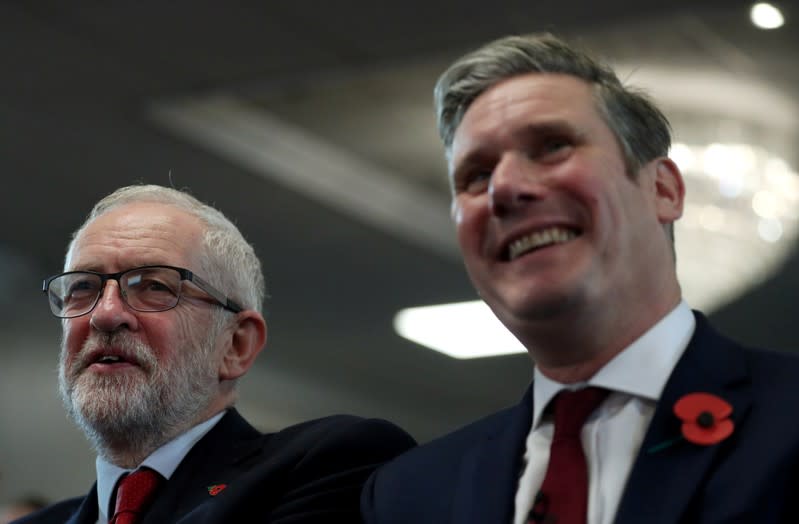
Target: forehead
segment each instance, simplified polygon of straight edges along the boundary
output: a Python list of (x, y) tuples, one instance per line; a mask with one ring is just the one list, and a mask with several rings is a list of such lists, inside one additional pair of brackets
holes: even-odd
[(531, 73), (506, 79), (494, 85), (479, 95), (469, 107), (455, 133), (453, 141), (453, 157), (476, 139), (483, 139), (487, 137), (499, 137), (519, 125), (526, 125), (556, 121), (564, 121), (587, 125), (604, 125), (597, 109), (592, 86), (581, 79), (567, 74)]
[(75, 240), (65, 262), (66, 269), (92, 269), (111, 272), (141, 265), (163, 264), (192, 267), (199, 253), (204, 227), (198, 218), (186, 211), (164, 203), (138, 202), (115, 207), (93, 220), (83, 229)]
[(528, 109), (532, 106), (543, 112), (548, 107), (554, 110), (560, 109), (565, 110), (570, 109), (582, 111), (594, 109), (593, 87), (585, 81), (572, 75), (549, 73), (530, 73), (509, 78), (495, 84), (479, 95), (470, 106), (464, 116), (464, 122), (471, 117), (479, 117), (487, 112), (501, 111), (500, 115), (511, 116), (516, 111)]

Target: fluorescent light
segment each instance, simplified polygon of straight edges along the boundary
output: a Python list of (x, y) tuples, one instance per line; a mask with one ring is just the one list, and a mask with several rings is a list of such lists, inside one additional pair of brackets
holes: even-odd
[(457, 359), (465, 359), (521, 353), (525, 353), (526, 349), (522, 345), (500, 322), (483, 301), (469, 301), (465, 302), (408, 308), (399, 311), (394, 317), (394, 328), (402, 336), (417, 343)]
[(757, 27), (763, 29), (773, 29), (781, 27), (784, 23), (784, 18), (781, 12), (778, 8), (771, 4), (763, 2), (764, 3), (758, 3), (753, 5), (750, 11), (750, 17), (753, 24)]

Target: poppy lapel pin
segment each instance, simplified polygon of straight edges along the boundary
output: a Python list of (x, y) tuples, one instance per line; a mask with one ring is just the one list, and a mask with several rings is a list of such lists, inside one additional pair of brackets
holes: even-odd
[(705, 446), (717, 444), (730, 436), (734, 429), (734, 423), (729, 418), (733, 411), (731, 404), (716, 395), (702, 392), (685, 394), (675, 404), (673, 408), (674, 413), (682, 421), (681, 436), (653, 446), (647, 450), (650, 454), (662, 450), (683, 439), (694, 444)]
[(208, 492), (211, 496), (215, 496), (217, 495), (227, 487), (227, 485), (225, 484), (216, 484), (207, 487)]
[(683, 422), (681, 431), (684, 438), (692, 443), (705, 446), (717, 444), (731, 435), (735, 426), (729, 418), (733, 410), (731, 405), (723, 399), (708, 393), (692, 393), (682, 397), (674, 406), (674, 412)]

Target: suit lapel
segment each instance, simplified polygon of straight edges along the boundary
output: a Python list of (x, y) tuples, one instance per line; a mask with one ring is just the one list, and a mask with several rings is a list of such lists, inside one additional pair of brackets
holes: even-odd
[(733, 406), (732, 420), (736, 427), (742, 423), (751, 405), (749, 380), (744, 357), (740, 347), (715, 333), (701, 314), (697, 314), (697, 324), (695, 333), (669, 379), (658, 403), (651, 423), (630, 475), (617, 514), (615, 524), (634, 524), (645, 522), (653, 524), (678, 522), (720, 449), (734, 439), (735, 433), (725, 442), (709, 446), (700, 446), (680, 439), (669, 445), (668, 443), (681, 436), (681, 422), (672, 411), (677, 400), (688, 393), (707, 392), (721, 397)]
[(81, 502), (77, 509), (64, 524), (96, 524), (98, 517), (98, 507), (97, 484), (95, 483), (89, 493)]
[(144, 523), (174, 522), (217, 494), (212, 487), (225, 484), (235, 477), (238, 470), (261, 451), (263, 442), (262, 435), (245, 421), (235, 409), (230, 409), (228, 413), (190, 450), (156, 498), (153, 507), (145, 514)]
[(524, 396), (521, 402), (498, 416), (492, 428), (478, 444), (471, 449), (465, 457), (456, 483), (453, 507), (452, 522), (460, 524), (504, 523), (510, 522), (513, 514), (515, 495), (523, 459), (525, 441), (530, 428), (532, 417), (532, 385)]

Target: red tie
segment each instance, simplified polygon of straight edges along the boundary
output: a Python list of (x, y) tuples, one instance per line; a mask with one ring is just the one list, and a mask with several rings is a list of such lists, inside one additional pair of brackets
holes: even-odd
[(139, 517), (144, 511), (151, 500), (158, 485), (162, 478), (156, 471), (148, 468), (142, 468), (122, 478), (117, 490), (116, 499), (116, 505), (113, 517), (109, 524), (133, 524), (139, 521)]
[(586, 524), (588, 498), (588, 478), (587, 465), (580, 438), (582, 426), (589, 416), (607, 396), (609, 390), (593, 387), (589, 387), (578, 391), (561, 391), (553, 400), (554, 407), (555, 429), (550, 448), (550, 458), (546, 474), (540, 490), (535, 499), (529, 522), (533, 524)]

